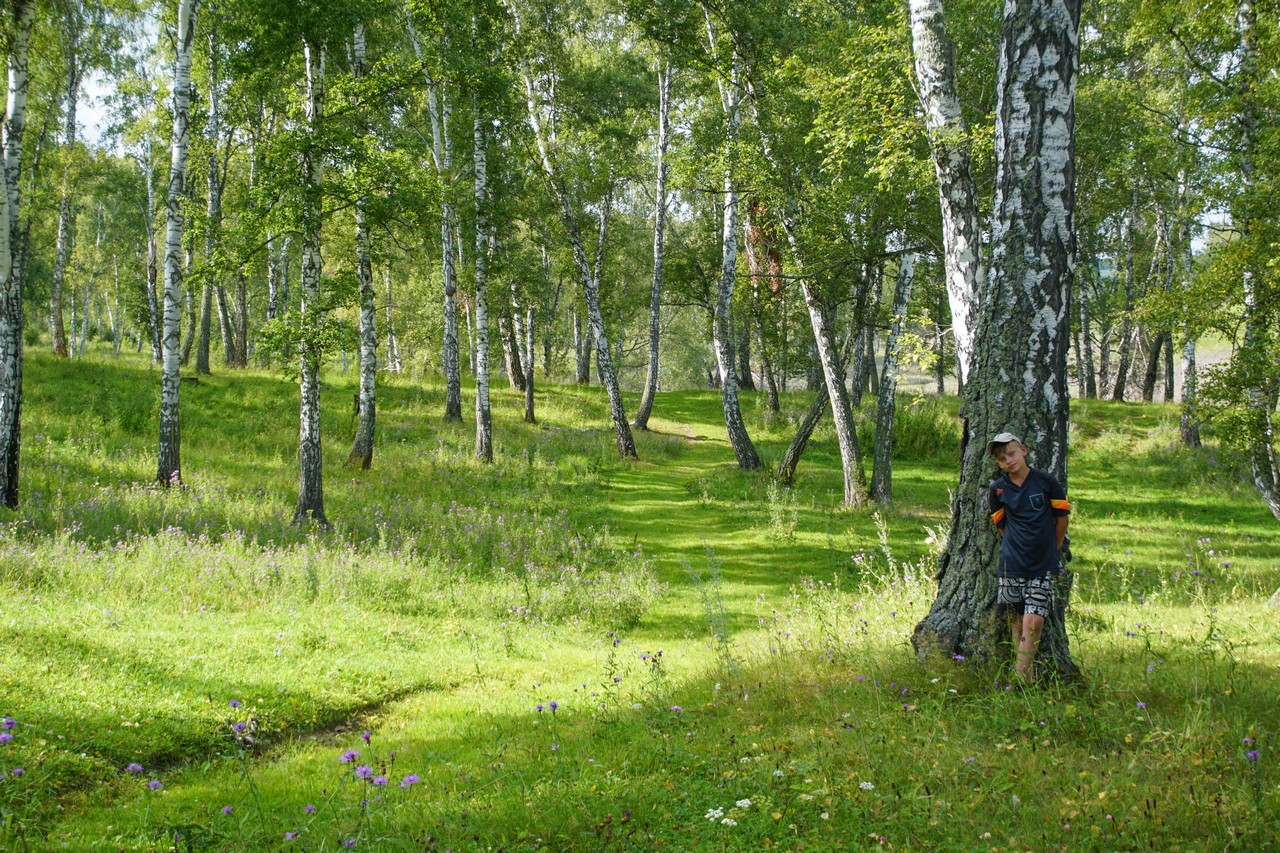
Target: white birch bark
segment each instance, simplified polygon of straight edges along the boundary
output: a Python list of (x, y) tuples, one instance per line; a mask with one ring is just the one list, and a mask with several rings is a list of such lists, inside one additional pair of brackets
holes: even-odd
[[(843, 501), (846, 506), (861, 507), (867, 503), (867, 488), (861, 450), (858, 444), (849, 393), (845, 383), (845, 359), (838, 353), (827, 307), (810, 286), (809, 278), (801, 276), (799, 281), (803, 298), (810, 322), (823, 378), (820, 388), (831, 408), (841, 460), (844, 491)], [(819, 408), (806, 417), (778, 468), (780, 480), (789, 484), (799, 458), (823, 409)], [(796, 267), (803, 272), (806, 267), (804, 252), (799, 240), (797, 215), (788, 197), (778, 215)], [(767, 134), (760, 127), (760, 135), (764, 157), (776, 173), (782, 169), (774, 154)], [(858, 335), (851, 334), (845, 345), (851, 351), (857, 344)]]
[(984, 286), (986, 273), (981, 256), (979, 205), (967, 129), (962, 114), (957, 90), (954, 48), (947, 36), (942, 0), (910, 0), (910, 9), (916, 77), (938, 183), (943, 226), (944, 255), (947, 291), (961, 381), (966, 383), (971, 362), (978, 297)]
[[(359, 324), (360, 358), (359, 408), (356, 433), (346, 465), (369, 469), (372, 463), (376, 416), (376, 403), (377, 341), (375, 296), (370, 251), (370, 237), (366, 220), (365, 199), (359, 198), (355, 202), (356, 250), (356, 269), (359, 286), (360, 312)], [(354, 31), (352, 57), (353, 73), (357, 81), (366, 76), (366, 44), (364, 24), (357, 24)]]
[(444, 296), (443, 365), (446, 381), (445, 420), (462, 421), (460, 363), (457, 321), (457, 277), (454, 259), (454, 243), (457, 218), (452, 195), (454, 182), (453, 151), (449, 130), (451, 107), (447, 88), (432, 77), (424, 59), (421, 44), (413, 24), (411, 12), (406, 8), (407, 28), (415, 54), (421, 66), (428, 92), (428, 110), (432, 133), (432, 158), (442, 186), (441, 215), (442, 267)]
[(179, 403), (180, 382), (182, 285), (184, 217), (181, 202), (185, 190), (190, 118), (191, 66), (194, 43), (195, 0), (179, 0), (178, 10), (177, 49), (173, 89), (173, 122), (170, 175), (166, 211), (166, 235), (164, 265), (164, 304), (163, 313), (161, 398), (157, 481), (165, 486), (181, 483)]
[[(740, 122), (742, 74), (741, 61), (735, 49), (730, 64), (729, 81), (718, 81), (725, 126), (725, 145), (724, 200), (721, 235), (722, 261), (712, 326), (712, 342), (719, 372), (723, 411), (728, 435), (739, 467), (746, 470), (758, 469), (761, 463), (742, 418), (734, 354), (730, 310), (736, 277), (738, 241), (738, 194), (733, 180), (732, 161)], [(714, 57), (716, 39), (708, 10), (706, 14), (709, 42)]]
[[(992, 223), (992, 254), (986, 290), (980, 295), (974, 357), (962, 404), (963, 423), (960, 482), (956, 490), (947, 548), (940, 561), (938, 594), (929, 613), (916, 627), (912, 640), (918, 654), (937, 652), (981, 660), (1004, 652), (1009, 631), (995, 619), (998, 543), (986, 508), (986, 489), (996, 469), (985, 451), (987, 441), (999, 431), (1013, 431), (1031, 447), (1031, 465), (1052, 474), (1067, 487), (1068, 349), (1068, 299), (1074, 267), (1074, 96), (1078, 72), (1080, 0), (1006, 0), (998, 72), (996, 140), (996, 191)], [(1074, 678), (1061, 607), (1046, 620), (1037, 672)], [(1058, 588), (1064, 604), (1069, 592), (1069, 571)]]
[(913, 253), (906, 253), (900, 257), (886, 350), (878, 393), (876, 417), (876, 439), (871, 487), (871, 495), (878, 503), (889, 504), (892, 499), (892, 466), (893, 430), (896, 408), (896, 385), (899, 361), (899, 339), (905, 322), (915, 275), (917, 256)]
[(152, 140), (148, 134), (144, 147), (144, 169), (147, 199), (146, 221), (147, 243), (145, 298), (148, 315), (148, 326), (152, 365), (160, 364), (162, 357), (162, 321), (158, 288), (159, 275), (158, 242), (154, 221), (156, 208), (155, 201), (153, 147)]
[(488, 295), (488, 263), (491, 247), (488, 220), (487, 141), (485, 120), (480, 113), (478, 99), (473, 96), (473, 160), (476, 233), (475, 238), (475, 332), (476, 354), (475, 372), (476, 386), (476, 435), (475, 458), (483, 462), (492, 462), (493, 456), (490, 396), (490, 369)]
[(321, 282), (322, 267), (321, 246), (323, 165), (318, 140), (323, 114), (325, 78), (325, 46), (304, 42), (304, 56), (306, 71), (306, 128), (308, 137), (301, 152), (302, 236), (301, 291), (299, 350), (301, 375), (300, 394), (299, 497), (292, 522), (301, 524), (309, 518), (322, 526), (328, 526), (323, 503), (322, 444), (319, 397), (319, 374), (323, 353), (319, 337), (322, 325)]
[(664, 60), (659, 67), (659, 100), (654, 229), (653, 266), (649, 312), (649, 348), (645, 384), (633, 424), (636, 429), (646, 430), (656, 394), (659, 376), (660, 316), (664, 255), (664, 242), (667, 207), (667, 181), (669, 166), (666, 156), (669, 141), (670, 123), (671, 64)]
[(394, 324), (394, 303), (392, 285), (392, 276), (390, 264), (387, 264), (384, 269), (384, 287), (386, 295), (385, 312), (387, 339), (387, 351), (388, 355), (386, 369), (392, 372), (400, 372), (402, 368), (402, 361)]
[(622, 458), (633, 458), (637, 456), (604, 326), (599, 297), (599, 284), (611, 205), (611, 196), (607, 197), (600, 210), (597, 248), (594, 269), (588, 258), (574, 201), (561, 172), (552, 155), (550, 142), (545, 133), (531, 75), (527, 66), (523, 74), (529, 118), (541, 164), (550, 187), (557, 200), (561, 219), (567, 233), (587, 308), (587, 321), (597, 360), (597, 369), (608, 396), (618, 452)]

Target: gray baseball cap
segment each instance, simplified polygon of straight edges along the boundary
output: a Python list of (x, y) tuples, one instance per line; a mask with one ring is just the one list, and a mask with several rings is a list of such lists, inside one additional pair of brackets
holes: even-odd
[(1024, 443), (1018, 436), (1010, 432), (1001, 432), (996, 435), (987, 443), (986, 448), (987, 455), (992, 455), (995, 447), (1004, 445), (1011, 442), (1016, 442), (1020, 445)]

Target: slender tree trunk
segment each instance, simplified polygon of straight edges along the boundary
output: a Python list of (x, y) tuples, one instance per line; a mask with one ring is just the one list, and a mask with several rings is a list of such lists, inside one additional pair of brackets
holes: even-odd
[(237, 272), (236, 281), (236, 295), (234, 312), (233, 337), (237, 343), (235, 366), (239, 368), (247, 368), (250, 352), (248, 329), (248, 319), (249, 311), (246, 267), (242, 264)]
[(402, 369), (402, 361), (395, 330), (393, 309), (394, 305), (392, 286), (392, 277), (390, 264), (384, 267), (384, 287), (386, 295), (385, 315), (387, 334), (387, 348), (388, 358), (387, 369), (398, 374)]
[(943, 224), (943, 236), (947, 291), (952, 314), (952, 326), (961, 380), (966, 381), (971, 360), (978, 295), (984, 287), (986, 273), (981, 260), (979, 205), (967, 130), (962, 114), (956, 84), (955, 51), (947, 36), (941, 0), (910, 0), (910, 7), (916, 76), (938, 182)]
[[(824, 381), (819, 387), (813, 402), (802, 418), (794, 436), (778, 465), (775, 475), (776, 480), (786, 486), (792, 485), (798, 464), (807, 445), (822, 416), (829, 408), (831, 398), (828, 391), (828, 384)], [(847, 337), (837, 358), (836, 373), (842, 373), (849, 360), (856, 339)]]
[(896, 386), (899, 358), (899, 339), (905, 322), (914, 280), (917, 259), (915, 254), (907, 253), (900, 258), (891, 319), (877, 404), (876, 425), (876, 439), (871, 487), (871, 495), (878, 503), (887, 504), (892, 501), (892, 469), (893, 430), (896, 406)]
[(441, 206), (441, 226), (444, 303), (443, 367), (446, 381), (445, 421), (462, 421), (460, 361), (457, 321), (457, 277), (454, 259), (454, 241), (457, 218), (453, 197), (454, 170), (452, 141), (449, 135), (449, 122), (451, 118), (451, 104), (447, 88), (432, 77), (427, 65), (423, 60), (423, 51), (413, 24), (412, 15), (406, 10), (408, 29), (411, 41), (422, 68), (428, 91), (428, 109), (432, 130), (432, 158), (443, 187)]
[(1097, 387), (1095, 376), (1091, 324), (1091, 314), (1087, 290), (1087, 280), (1082, 280), (1079, 287), (1075, 288), (1078, 295), (1081, 322), (1082, 356), (1083, 360), (1080, 370), (1084, 379), (1084, 396), (1093, 399), (1097, 399)]
[(527, 357), (524, 367), (525, 373), (525, 405), (524, 422), (532, 424), (537, 423), (535, 414), (534, 379), (535, 366), (534, 361), (535, 346), (534, 333), (534, 328), (536, 312), (533, 306), (528, 306), (526, 313), (526, 322), (525, 326), (526, 340), (525, 350)]
[(476, 362), (475, 367), (476, 389), (476, 435), (475, 458), (483, 462), (492, 462), (493, 458), (490, 394), (488, 283), (488, 262), (492, 248), (488, 218), (487, 147), (486, 119), (481, 114), (478, 101), (473, 95), (474, 185), (476, 234), (475, 239), (475, 288)]
[(320, 332), (323, 322), (323, 309), (321, 300), (322, 156), (317, 142), (323, 117), (325, 74), (325, 46), (303, 41), (306, 77), (305, 127), (308, 138), (301, 155), (301, 190), (303, 199), (300, 210), (302, 241), (300, 328), (298, 338), (300, 369), (299, 496), (292, 521), (296, 525), (310, 519), (324, 527), (328, 527), (323, 498), (323, 467), (319, 375), (323, 354)]
[[(985, 499), (994, 466), (984, 449), (990, 436), (1007, 429), (1021, 436), (1032, 449), (1032, 463), (1067, 484), (1067, 463), (1069, 298), (1074, 258), (1074, 97), (1078, 67), (1080, 0), (1007, 0), (998, 72), (996, 123), (996, 192), (992, 221), (992, 254), (986, 289), (980, 295), (974, 357), (964, 396), (960, 483), (956, 489), (947, 548), (940, 561), (938, 594), (929, 613), (916, 627), (912, 640), (918, 654), (937, 652), (982, 660), (1007, 647), (1008, 631), (996, 617), (998, 544)], [(1060, 607), (1045, 623), (1037, 671), (1071, 679), (1078, 672), (1070, 657), (1062, 609), (1069, 597), (1070, 572), (1059, 583)]]
[(154, 166), (152, 160), (152, 141), (148, 136), (145, 147), (145, 164), (144, 168), (147, 196), (146, 226), (147, 236), (147, 249), (145, 299), (148, 315), (148, 328), (151, 347), (151, 361), (153, 365), (160, 364), (162, 357), (161, 311), (158, 302), (158, 238), (154, 225), (155, 200), (154, 183)]
[(1135, 334), (1132, 316), (1134, 308), (1134, 271), (1135, 235), (1138, 201), (1138, 187), (1135, 180), (1132, 192), (1132, 201), (1124, 225), (1123, 237), (1125, 256), (1124, 281), (1125, 297), (1125, 309), (1123, 317), (1119, 353), (1119, 362), (1111, 399), (1119, 402), (1125, 399), (1128, 376), (1131, 368)]
[(664, 60), (659, 67), (659, 101), (654, 238), (653, 257), (654, 261), (649, 310), (649, 348), (645, 384), (633, 424), (637, 430), (647, 430), (659, 379), (660, 314), (664, 257), (664, 243), (667, 208), (667, 178), (670, 170), (666, 158), (669, 141), (670, 120), (671, 64)]
[[(360, 347), (360, 380), (358, 396), (359, 406), (356, 431), (352, 448), (346, 463), (348, 467), (370, 468), (373, 456), (376, 415), (376, 385), (377, 359), (376, 300), (373, 279), (369, 231), (366, 220), (365, 199), (357, 198), (355, 206), (355, 229), (356, 265), (360, 303), (359, 333)], [(366, 45), (364, 24), (356, 24), (353, 38), (352, 61), (353, 76), (361, 81), (366, 75)], [(361, 136), (367, 132), (361, 127)]]
[[(721, 235), (722, 263), (714, 314), (712, 340), (719, 373), (723, 409), (729, 440), (740, 468), (747, 470), (759, 469), (761, 463), (742, 417), (738, 393), (738, 380), (733, 349), (734, 340), (730, 311), (736, 276), (738, 237), (738, 197), (731, 166), (726, 164), (724, 175), (724, 202)], [(731, 158), (740, 123), (740, 93), (741, 63), (736, 54), (732, 59), (730, 81), (719, 85), (726, 130), (726, 156)]]
[(118, 256), (113, 255), (114, 286), (113, 298), (114, 302), (114, 310), (111, 316), (113, 357), (118, 358), (121, 350), (123, 328), (122, 327), (122, 314), (120, 300), (120, 277)]
[(224, 360), (224, 365), (229, 367), (235, 365), (235, 356), (237, 345), (235, 340), (233, 320), (227, 299), (225, 290), (220, 284), (214, 287), (216, 299)]
[(572, 310), (575, 356), (575, 380), (578, 385), (590, 385), (590, 369), (592, 345), (583, 323), (583, 316), (576, 306)]
[(874, 340), (876, 324), (878, 320), (882, 293), (883, 261), (878, 258), (864, 264), (866, 293), (865, 308), (857, 333), (861, 340), (861, 344), (855, 347), (852, 368), (850, 403), (852, 409), (861, 407), (862, 397), (870, 383), (870, 377), (875, 372), (874, 353)]
[[(73, 170), (78, 95), (83, 70), (79, 61), (79, 42), (81, 33), (83, 10), (79, 3), (71, 3), (65, 11), (63, 22), (63, 35), (66, 41), (64, 143), (67, 160), (63, 175), (54, 262), (51, 279), (50, 326), (54, 355), (68, 357), (68, 344), (63, 322), (63, 293), (66, 269), (74, 239), (76, 211), (72, 198), (74, 189)], [(72, 328), (73, 340), (76, 332), (73, 321)]]
[(181, 483), (179, 402), (180, 384), (179, 380), (181, 331), (183, 237), (184, 219), (181, 203), (185, 190), (190, 118), (189, 114), (191, 65), (194, 42), (195, 0), (178, 0), (177, 58), (174, 75), (172, 151), (166, 215), (165, 272), (161, 398), (157, 480), (163, 487)]
[(1172, 345), (1171, 334), (1167, 331), (1159, 331), (1152, 340), (1151, 346), (1149, 351), (1143, 385), (1143, 401), (1148, 402), (1153, 402), (1155, 387), (1158, 380), (1162, 360), (1171, 350)]

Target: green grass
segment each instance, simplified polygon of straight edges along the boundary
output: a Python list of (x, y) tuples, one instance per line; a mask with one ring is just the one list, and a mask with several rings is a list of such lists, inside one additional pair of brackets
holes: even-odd
[[(601, 391), (541, 384), (537, 427), (522, 424), (522, 397), (495, 392), (495, 464), (472, 461), (473, 427), (441, 423), (442, 389), (405, 377), (382, 376), (374, 469), (346, 470), (355, 374), (327, 373), (324, 403), (327, 532), (289, 526), (296, 490), (297, 385), (270, 372), (223, 373), (183, 387), (183, 491), (153, 487), (158, 373), (127, 360), (56, 361), (32, 351), (27, 366), (21, 510), (0, 516), (0, 715), (14, 718), (13, 741), (0, 744), (0, 845), (17, 850), (235, 850), (416, 849), (597, 850), (920, 849), (1277, 849), (1280, 630), (1268, 600), (1280, 585), (1280, 536), (1231, 448), (1181, 449), (1173, 406), (1075, 402), (1070, 480), (1078, 584), (1068, 627), (1087, 682), (1073, 690), (1006, 691), (1002, 671), (915, 661), (906, 638), (933, 598), (932, 562), (956, 477), (954, 399), (904, 398), (895, 432), (894, 506), (871, 514), (846, 510), (831, 424), (820, 426), (790, 491), (734, 466), (714, 391), (661, 394), (636, 463), (617, 460)], [(743, 397), (750, 428), (768, 468), (779, 457), (810, 398), (798, 392), (775, 418), (753, 394)]]

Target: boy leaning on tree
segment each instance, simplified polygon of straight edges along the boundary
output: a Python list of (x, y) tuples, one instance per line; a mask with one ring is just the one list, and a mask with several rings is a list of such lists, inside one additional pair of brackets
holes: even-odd
[(1034, 679), (1034, 664), (1045, 619), (1056, 606), (1054, 579), (1062, 567), (1062, 551), (1068, 526), (1069, 506), (1064, 489), (1052, 475), (1029, 467), (1026, 460), (1029, 448), (1012, 432), (1001, 432), (988, 442), (987, 451), (1004, 474), (990, 486), (989, 503), (992, 520), (1000, 537), (1000, 577), (997, 614), (1009, 620), (1015, 652), (1015, 672), (1023, 684), (1031, 684)]

